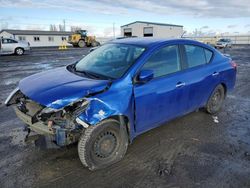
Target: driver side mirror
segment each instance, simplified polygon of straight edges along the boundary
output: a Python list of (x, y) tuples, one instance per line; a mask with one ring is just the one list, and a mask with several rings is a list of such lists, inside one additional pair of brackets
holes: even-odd
[(139, 74), (137, 80), (139, 81), (137, 82), (144, 83), (145, 83), (153, 79), (154, 75), (153, 71), (151, 70), (142, 70)]

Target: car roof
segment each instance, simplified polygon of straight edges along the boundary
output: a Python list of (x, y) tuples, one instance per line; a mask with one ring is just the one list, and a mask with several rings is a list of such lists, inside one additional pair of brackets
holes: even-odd
[(197, 41), (192, 40), (188, 39), (177, 39), (159, 38), (123, 38), (125, 39), (120, 39), (111, 41), (108, 43), (113, 43), (128, 44), (140, 46), (148, 48), (149, 47), (157, 46), (162, 44), (171, 43), (185, 43), (185, 42), (199, 45), (203, 46), (204, 44)]

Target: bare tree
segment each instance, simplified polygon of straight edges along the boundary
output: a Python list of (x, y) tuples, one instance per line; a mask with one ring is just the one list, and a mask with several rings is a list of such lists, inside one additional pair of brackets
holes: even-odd
[(59, 24), (59, 31), (65, 31), (64, 25)]
[(81, 27), (77, 26), (71, 26), (70, 28), (71, 32), (75, 32), (77, 30), (81, 30)]
[(56, 25), (52, 24), (50, 24), (50, 31), (57, 31), (57, 29)]

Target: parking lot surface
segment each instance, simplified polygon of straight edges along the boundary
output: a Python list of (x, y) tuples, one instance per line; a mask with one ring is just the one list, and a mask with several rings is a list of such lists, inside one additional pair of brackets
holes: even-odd
[(140, 136), (131, 144), (123, 160), (105, 169), (92, 172), (82, 166), (77, 153), (77, 145), (59, 148), (47, 145), (43, 137), (36, 141), (24, 142), (25, 132), (23, 132), (23, 124), (16, 116), (12, 108), (4, 106), (4, 101), (8, 95), (17, 85), (19, 80), (32, 74), (73, 63), (87, 54), (89, 49), (70, 49), (63, 51), (55, 49), (36, 49), (23, 56), (0, 56), (0, 130), (0, 187), (109, 187), (221, 187), (250, 187), (250, 60), (250, 46), (240, 46), (229, 49), (225, 52), (230, 54), (238, 65), (237, 81), (235, 90), (228, 95), (221, 112), (216, 116), (209, 115), (202, 110), (188, 114)]

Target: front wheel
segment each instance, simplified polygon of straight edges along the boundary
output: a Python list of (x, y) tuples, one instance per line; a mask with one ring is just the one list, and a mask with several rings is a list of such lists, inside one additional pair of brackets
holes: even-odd
[(219, 109), (220, 111), (222, 105), (225, 98), (225, 90), (223, 86), (222, 85), (218, 85), (214, 90), (207, 103), (206, 108), (207, 112), (211, 114), (215, 114), (215, 113), (219, 112)]
[(125, 128), (121, 126), (118, 121), (111, 119), (107, 119), (109, 120), (105, 120), (97, 125), (88, 127), (84, 133), (80, 138), (78, 145), (78, 151), (79, 157), (83, 165), (87, 167), (92, 170), (100, 169), (115, 163), (121, 160), (125, 154), (128, 146), (128, 136)]
[(82, 48), (86, 46), (86, 44), (84, 40), (79, 40), (78, 45), (81, 49)]

